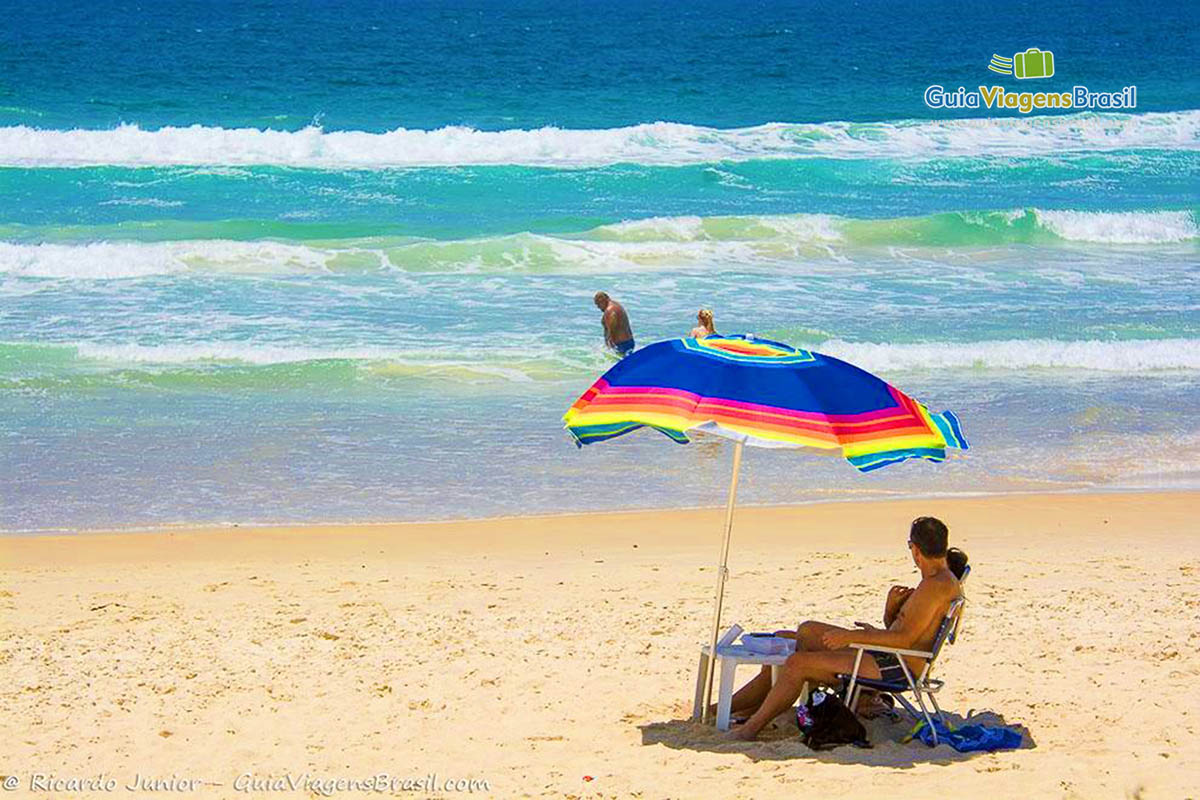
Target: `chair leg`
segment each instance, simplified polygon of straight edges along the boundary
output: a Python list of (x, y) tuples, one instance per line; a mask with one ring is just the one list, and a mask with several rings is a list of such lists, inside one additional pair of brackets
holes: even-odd
[(930, 727), (933, 735), (935, 747), (938, 742), (937, 733), (936, 729), (933, 725), (929, 715), (925, 709), (919, 693), (914, 692), (921, 706), (920, 713), (916, 707), (901, 694), (897, 693), (892, 694), (893, 698), (904, 707), (912, 719), (919, 722), (923, 718)]
[(923, 718), (930, 727), (933, 737), (935, 747), (938, 742), (937, 731), (933, 724), (932, 719), (924, 703), (921, 692), (914, 687), (910, 689), (912, 691), (920, 708), (918, 713), (918, 708), (913, 705), (903, 694), (897, 692), (891, 693), (893, 698), (907, 711), (911, 718), (919, 722)]
[(854, 706), (851, 701), (856, 695), (857, 682), (860, 668), (864, 652), (862, 648), (858, 648), (856, 654), (845, 698), (844, 699), (852, 710)]
[(695, 690), (692, 720), (698, 721), (702, 719), (705, 708), (710, 699), (703, 696), (706, 673), (709, 656), (702, 652), (699, 658), (699, 665)]
[(917, 708), (900, 693), (892, 693), (893, 698), (902, 705), (914, 721), (919, 721), (921, 717)]
[(924, 717), (931, 730), (933, 741), (933, 746), (937, 746), (938, 740), (937, 730), (929, 713), (926, 707), (920, 689), (915, 689), (914, 694)]
[(946, 721), (943, 713), (938, 704), (934, 693), (928, 693), (929, 699), (935, 710), (936, 715), (943, 725), (949, 729), (949, 725)]
[(930, 728), (934, 747), (938, 744), (937, 730), (925, 704), (923, 696), (923, 689), (924, 681), (928, 673), (928, 666), (922, 671), (920, 681), (915, 680), (905, 661), (901, 658), (899, 663), (909, 686), (909, 690), (913, 692), (926, 722)]
[(720, 658), (721, 673), (716, 725), (719, 730), (726, 731), (730, 728), (731, 703), (736, 672), (738, 662), (731, 658)]

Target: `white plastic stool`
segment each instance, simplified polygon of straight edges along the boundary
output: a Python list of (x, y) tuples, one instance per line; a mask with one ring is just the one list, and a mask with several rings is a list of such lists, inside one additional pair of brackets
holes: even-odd
[[(737, 667), (746, 664), (760, 666), (770, 664), (772, 685), (776, 682), (779, 670), (790, 654), (777, 654), (771, 655), (754, 652), (741, 645), (731, 643), (742, 633), (741, 626), (734, 625), (718, 643), (717, 650), (719, 681), (716, 725), (719, 730), (728, 730), (730, 726), (731, 704)], [(702, 718), (704, 708), (711, 701), (711, 697), (704, 697), (704, 686), (710, 651), (709, 645), (701, 647), (692, 719), (698, 720)]]

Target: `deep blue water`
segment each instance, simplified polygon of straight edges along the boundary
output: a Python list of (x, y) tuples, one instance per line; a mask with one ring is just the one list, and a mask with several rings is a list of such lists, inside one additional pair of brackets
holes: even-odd
[[(1194, 487), (1200, 473), (1200, 101), (1196, 4), (1006, 3), (403, 3), (353, 2), (4, 3), (0, 43), (0, 531), (206, 522), (423, 518), (708, 503), (726, 485), (727, 449), (713, 443), (678, 448), (648, 433), (576, 452), (560, 414), (608, 365), (590, 295), (604, 288), (627, 305), (640, 342), (686, 333), (700, 305), (715, 309), (719, 330), (755, 332), (834, 354), (878, 372), (931, 407), (958, 411), (974, 450), (944, 465), (909, 464), (858, 477), (840, 460), (770, 452), (747, 457), (747, 503), (952, 492)], [(1139, 89), (1137, 109), (1079, 113), (928, 109), (921, 98), (929, 83), (1039, 91)], [(987, 71), (988, 59), (1032, 47), (1054, 51), (1056, 76), (1026, 82)]]
[(466, 125), (485, 130), (550, 126), (601, 129), (664, 120), (727, 128), (777, 121), (878, 120), (946, 117), (924, 108), (921, 94), (930, 83), (970, 87), (995, 76), (985, 70), (989, 58), (1037, 47), (1054, 51), (1060, 80), (1045, 83), (1069, 87), (1074, 80), (1098, 88), (1138, 84), (1141, 111), (1194, 108), (1200, 91), (1194, 56), (1200, 49), (1200, 14), (1195, 3), (1129, 2), (892, 3), (888, 2), (550, 2), (539, 0), (420, 2), (353, 0), (346, 2), (91, 2), (6, 2), (8, 23), (0, 35), (0, 124), (109, 127), (125, 121), (147, 126), (204, 124), (298, 129), (316, 121), (328, 128), (372, 131)]

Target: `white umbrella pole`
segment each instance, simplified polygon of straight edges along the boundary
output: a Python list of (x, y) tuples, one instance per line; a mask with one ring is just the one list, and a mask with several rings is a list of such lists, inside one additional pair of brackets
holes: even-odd
[(731, 481), (728, 496), (723, 539), (720, 560), (717, 571), (717, 578), (714, 613), (709, 644), (709, 655), (706, 672), (701, 716), (702, 722), (707, 721), (717, 654), (717, 649), (722, 609), (724, 587), (727, 575), (727, 563), (742, 453), (744, 444), (739, 440), (735, 445)]

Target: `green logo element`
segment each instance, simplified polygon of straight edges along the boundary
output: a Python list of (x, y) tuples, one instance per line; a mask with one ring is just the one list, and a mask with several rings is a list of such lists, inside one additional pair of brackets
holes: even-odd
[(1042, 51), (1035, 48), (1030, 48), (1023, 53), (1014, 54), (1014, 75), (1019, 79), (1048, 78), (1054, 75), (1054, 57), (1052, 51)]
[(993, 54), (987, 69), (1000, 74), (1012, 75), (1019, 79), (1031, 79), (1052, 77), (1055, 73), (1053, 52), (1030, 48), (1022, 53), (1017, 53), (1011, 58)]

